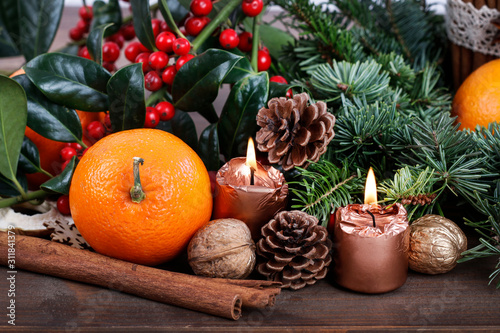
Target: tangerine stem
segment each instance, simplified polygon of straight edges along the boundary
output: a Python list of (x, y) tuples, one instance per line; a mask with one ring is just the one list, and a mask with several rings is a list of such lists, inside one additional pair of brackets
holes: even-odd
[(139, 168), (139, 164), (143, 165), (144, 161), (142, 158), (138, 157), (134, 157), (133, 160), (133, 165), (134, 185), (130, 191), (131, 198), (133, 202), (138, 203), (145, 199), (146, 196), (142, 188), (140, 177)]

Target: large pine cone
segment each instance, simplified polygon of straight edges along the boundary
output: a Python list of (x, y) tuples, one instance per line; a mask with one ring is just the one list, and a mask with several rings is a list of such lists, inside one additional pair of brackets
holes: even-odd
[(268, 108), (262, 107), (257, 114), (257, 124), (262, 128), (257, 132), (256, 139), (259, 151), (268, 152), (268, 159), (270, 163), (276, 163), (281, 164), (284, 170), (289, 170), (296, 166), (306, 167), (309, 160), (314, 162), (318, 161), (321, 155), (326, 152), (327, 146), (334, 136), (334, 129), (335, 117), (327, 111), (326, 103), (319, 101), (315, 104), (307, 105), (309, 97), (307, 93), (296, 94), (292, 99), (283, 98), (272, 98), (268, 103)]
[(284, 288), (299, 289), (312, 284), (326, 276), (328, 267), (332, 260), (330, 253), (332, 243), (328, 237), (328, 233), (325, 227), (318, 225), (318, 221), (315, 217), (300, 211), (281, 211), (272, 220), (262, 227), (261, 232), (263, 237), (258, 241), (256, 250), (261, 262), (257, 266), (257, 271), (271, 280), (282, 282)]

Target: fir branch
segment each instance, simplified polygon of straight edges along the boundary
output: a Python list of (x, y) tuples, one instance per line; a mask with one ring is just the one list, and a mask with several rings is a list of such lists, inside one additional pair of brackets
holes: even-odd
[[(474, 205), (476, 209), (486, 215), (487, 219), (485, 221), (475, 222), (465, 218), (465, 224), (474, 227), (475, 229), (481, 236), (479, 245), (464, 252), (464, 257), (458, 261), (463, 262), (475, 259), (493, 256), (499, 256), (499, 260), (494, 270), (490, 275), (490, 284), (500, 276), (500, 183), (497, 183), (493, 199), (490, 200), (482, 198), (478, 192), (474, 193)], [(497, 282), (496, 288), (500, 290), (500, 278)]]
[(417, 170), (406, 166), (397, 171), (393, 180), (389, 179), (382, 182), (378, 187), (378, 191), (384, 195), (384, 203), (392, 204), (398, 202), (404, 205), (408, 213), (408, 219), (410, 222), (426, 214), (432, 213), (435, 204), (436, 204), (440, 191), (434, 191), (433, 188), (437, 180), (432, 169), (428, 167), (423, 170)]
[(291, 191), (294, 195), (292, 208), (296, 209), (300, 209), (312, 215), (316, 216), (323, 226), (327, 226), (331, 213), (338, 207), (347, 205), (353, 201), (352, 193), (361, 191), (363, 184), (363, 180), (359, 171), (353, 174), (349, 169), (347, 161), (343, 162), (342, 167), (338, 167), (328, 161), (322, 159), (318, 162), (310, 165), (308, 169), (298, 168), (303, 180), (289, 183)]

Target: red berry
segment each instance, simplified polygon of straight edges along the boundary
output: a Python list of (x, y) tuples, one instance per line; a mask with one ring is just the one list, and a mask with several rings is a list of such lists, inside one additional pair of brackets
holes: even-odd
[(258, 71), (264, 71), (268, 70), (271, 65), (271, 56), (266, 52), (262, 50), (259, 50), (257, 56), (257, 63)]
[(149, 72), (145, 74), (144, 78), (145, 82), (145, 88), (150, 91), (156, 91), (160, 89), (162, 87), (163, 83), (161, 79), (158, 74), (154, 71), (149, 71)]
[(83, 46), (79, 51), (78, 54), (79, 56), (87, 59), (91, 59), (87, 46)]
[(155, 108), (159, 113), (161, 122), (162, 121), (168, 121), (172, 119), (175, 115), (175, 108), (171, 103), (166, 101), (162, 101), (155, 106)]
[(227, 29), (223, 31), (222, 31), (219, 37), (219, 41), (222, 47), (226, 49), (232, 49), (238, 46), (239, 42), (239, 38), (238, 35), (235, 30), (231, 29)]
[(287, 80), (282, 76), (276, 75), (277, 76), (272, 76), (269, 80), (270, 82), (274, 82), (284, 84), (288, 84)]
[(115, 62), (118, 58), (120, 54), (120, 49), (118, 45), (114, 42), (105, 42), (103, 46), (102, 53), (102, 57), (103, 61), (108, 62)]
[(168, 26), (167, 22), (163, 21), (161, 21), (161, 30), (162, 32), (166, 31), (170, 31), (171, 33), (171, 29)]
[(176, 62), (175, 67), (177, 71), (186, 63), (195, 57), (191, 54), (187, 54), (179, 57)]
[(105, 128), (109, 131), (111, 131), (112, 127), (110, 116), (110, 114), (108, 113), (106, 113), (104, 121)]
[(174, 53), (178, 55), (184, 55), (188, 54), (191, 48), (190, 42), (187, 39), (183, 38), (179, 38), (175, 39), (172, 46), (173, 50)]
[(155, 42), (156, 46), (159, 50), (167, 53), (171, 53), (172, 51), (172, 45), (176, 38), (174, 34), (170, 32), (166, 31), (164, 31), (157, 36)]
[(123, 36), (120, 32), (118, 32), (106, 38), (106, 42), (107, 41), (115, 42), (118, 46), (121, 50), (124, 44), (125, 40)]
[(146, 47), (146, 46), (141, 43), (140, 42), (139, 47), (141, 51), (142, 52), (146, 52), (150, 53), (153, 52)]
[(169, 85), (172, 85), (176, 74), (177, 72), (176, 67), (173, 65), (169, 65), (162, 73), (162, 78), (163, 82)]
[(64, 171), (67, 166), (71, 161), (72, 160), (67, 160), (63, 162), (61, 166), (61, 172)]
[(160, 70), (162, 69), (168, 64), (169, 58), (167, 54), (161, 51), (156, 51), (158, 52), (153, 52), (149, 57), (148, 61), (151, 68), (156, 70)]
[(293, 97), (293, 93), (292, 89), (288, 89), (287, 94), (286, 92), (286, 96), (287, 98), (291, 98)]
[(124, 54), (127, 60), (128, 60), (131, 62), (135, 62), (135, 60), (140, 53), (142, 52), (140, 47), (141, 43), (136, 41), (128, 44), (124, 51)]
[(99, 121), (92, 121), (86, 128), (88, 136), (92, 139), (97, 140), (99, 140), (104, 137), (106, 132), (105, 129), (104, 125)]
[(110, 72), (115, 72), (117, 69), (116, 65), (112, 62), (103, 62), (102, 65), (104, 68)]
[(135, 60), (135, 63), (142, 63), (142, 69), (144, 73), (145, 73), (151, 70), (150, 66), (149, 65), (149, 57), (150, 53), (146, 52), (143, 52), (138, 55)]
[(69, 30), (69, 36), (72, 40), (77, 41), (81, 40), (83, 38), (84, 32), (84, 31), (77, 27), (74, 27)]
[(90, 21), (93, 17), (92, 7), (90, 6), (83, 6), (79, 8), (79, 15), (83, 20)]
[(130, 23), (123, 26), (120, 30), (125, 40), (128, 41), (132, 40), (136, 36), (135, 31), (133, 24)]
[(84, 149), (81, 154), (82, 156), (87, 152), (89, 148), (88, 147)]
[(67, 147), (71, 147), (75, 149), (77, 151), (81, 151), (83, 148), (79, 143), (75, 142), (70, 142), (72, 143), (67, 143), (66, 145)]
[(245, 15), (250, 17), (254, 17), (260, 14), (263, 8), (263, 0), (244, 0), (242, 3), (242, 10)]
[(81, 19), (77, 22), (76, 27), (82, 30), (84, 34), (85, 33), (88, 33), (90, 28), (90, 26), (89, 22), (82, 19)]
[(146, 113), (151, 112), (153, 112), (157, 114), (159, 118), (160, 116), (160, 112), (154, 107), (148, 106), (150, 107), (146, 107)]
[(57, 203), (57, 208), (61, 214), (66, 215), (71, 215), (70, 207), (69, 202), (69, 196), (67, 195), (62, 195), (58, 198)]
[(62, 148), (60, 152), (60, 156), (62, 161), (66, 161), (71, 159), (72, 157), (77, 155), (77, 152), (75, 148), (70, 147), (66, 146), (67, 147)]
[(192, 13), (196, 16), (206, 16), (212, 11), (213, 5), (211, 0), (193, 0), (190, 5), (190, 9)]
[(156, 38), (161, 31), (161, 22), (163, 22), (159, 19), (152, 19), (151, 21), (154, 37)]
[(245, 32), (240, 33), (239, 37), (239, 41), (238, 48), (243, 52), (250, 52), (252, 49), (252, 33), (248, 32), (245, 31)]
[(155, 128), (158, 124), (160, 120), (160, 118), (157, 112), (152, 107), (153, 111), (147, 112), (146, 113), (144, 127), (149, 128)]
[(197, 36), (203, 29), (210, 20), (211, 19), (209, 19), (205, 17), (191, 17), (186, 20), (185, 24), (185, 28), (187, 33), (192, 36)]

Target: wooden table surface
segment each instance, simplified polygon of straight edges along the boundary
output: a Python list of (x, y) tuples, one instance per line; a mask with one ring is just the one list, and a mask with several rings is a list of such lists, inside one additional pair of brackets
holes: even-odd
[[(113, 330), (118, 331), (217, 331), (228, 332), (256, 330), (270, 332), (287, 330), (292, 331), (356, 331), (360, 330), (401, 331), (429, 330), (450, 331), (458, 330), (475, 331), (500, 331), (500, 290), (496, 290), (494, 285), (488, 285), (488, 278), (498, 258), (490, 258), (463, 263), (447, 274), (435, 276), (424, 275), (410, 271), (406, 284), (396, 291), (379, 295), (366, 295), (344, 290), (331, 282), (331, 276), (315, 285), (296, 291), (282, 290), (274, 307), (261, 310), (243, 309), (243, 315), (237, 322), (144, 299), (117, 291), (25, 271), (19, 270), (16, 276), (16, 327), (7, 324), (6, 312), (0, 323), (0, 331), (77, 332)], [(6, 311), (7, 269), (0, 266), (0, 289), (2, 293), (2, 310)]]

